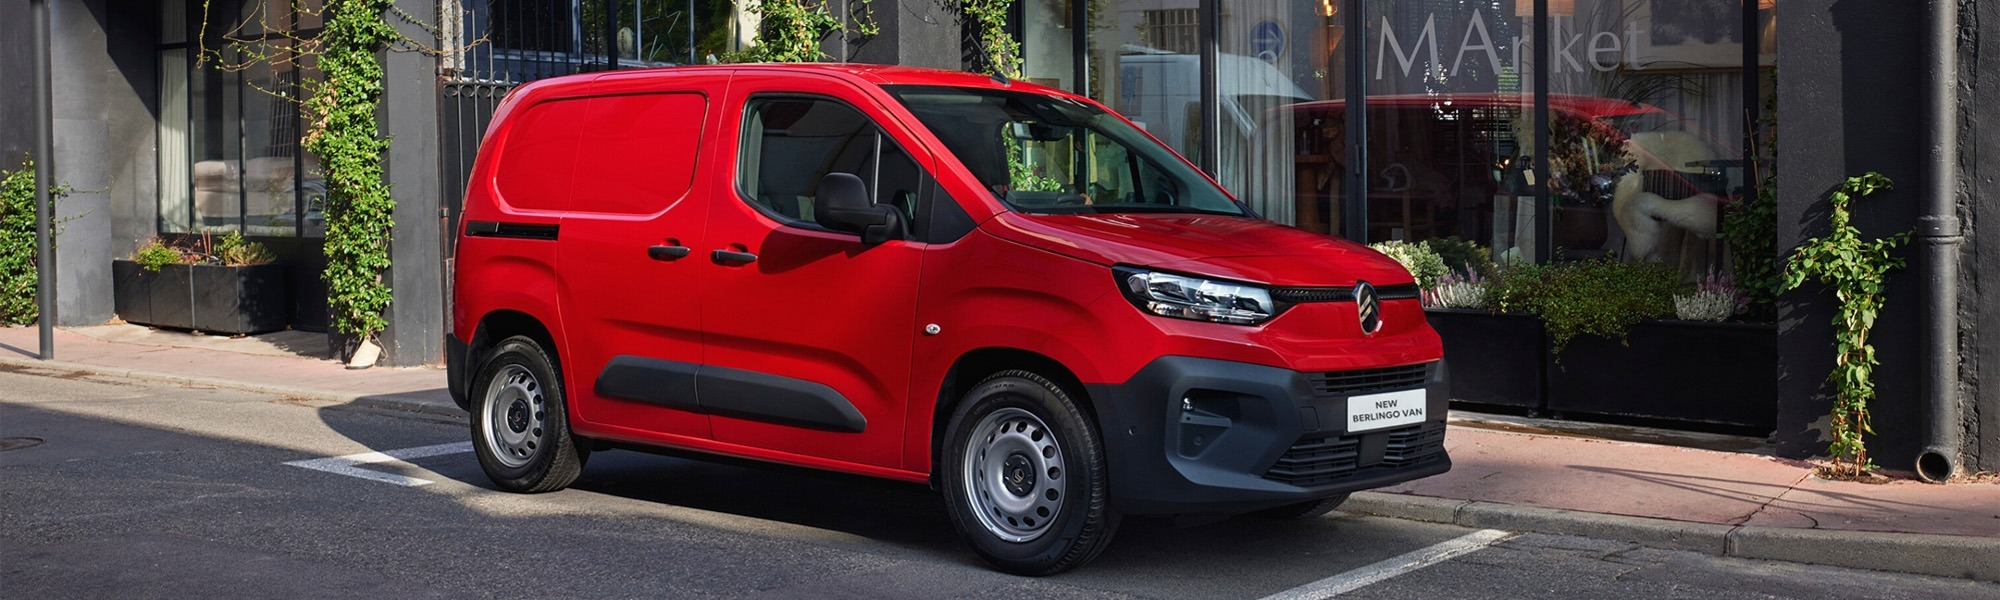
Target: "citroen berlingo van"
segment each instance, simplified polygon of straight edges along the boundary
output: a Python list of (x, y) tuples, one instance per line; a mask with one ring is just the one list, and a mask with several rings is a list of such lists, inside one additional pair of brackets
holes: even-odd
[(1123, 515), (1322, 515), (1355, 491), (1446, 472), (1444, 367), (1439, 337), (1427, 326), (1410, 273), (1366, 247), (1264, 220), (1133, 123), (1086, 98), (1033, 84), (952, 72), (860, 65), (724, 65), (584, 74), (518, 87), (496, 111), (471, 174), (456, 251), (449, 361), (450, 392), (470, 415), (477, 460), (499, 489), (528, 493), (560, 490), (577, 478), (591, 452), (615, 448), (701, 453), (930, 484), (974, 551), (999, 569), (1020, 574), (1052, 574), (1086, 562), (1105, 548)]

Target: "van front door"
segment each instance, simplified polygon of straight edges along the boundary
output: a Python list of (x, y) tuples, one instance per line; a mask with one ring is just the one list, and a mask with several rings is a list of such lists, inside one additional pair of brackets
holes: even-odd
[(860, 176), (876, 203), (896, 205), (905, 218), (912, 216), (923, 172), (912, 155), (877, 123), (894, 123), (861, 90), (832, 79), (738, 75), (731, 83), (730, 105), (744, 108), (741, 117), (724, 123), (721, 139), (734, 146), (735, 173), (718, 175), (717, 189), (733, 184), (735, 193), (715, 193), (704, 246), (699, 248), (704, 284), (702, 315), (706, 351), (698, 390), (717, 441), (794, 455), (791, 461), (809, 464), (823, 460), (900, 469), (918, 282), (924, 244), (900, 239), (869, 245), (857, 235), (815, 225), (812, 205), (822, 176), (838, 172)]

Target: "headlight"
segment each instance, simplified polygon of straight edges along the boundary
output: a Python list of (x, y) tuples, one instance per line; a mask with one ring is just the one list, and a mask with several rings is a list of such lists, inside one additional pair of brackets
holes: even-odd
[(1122, 292), (1131, 302), (1142, 310), (1156, 315), (1203, 321), (1237, 324), (1256, 324), (1267, 320), (1277, 313), (1276, 307), (1267, 289), (1247, 284), (1214, 280), (1128, 268), (1116, 268), (1114, 272)]

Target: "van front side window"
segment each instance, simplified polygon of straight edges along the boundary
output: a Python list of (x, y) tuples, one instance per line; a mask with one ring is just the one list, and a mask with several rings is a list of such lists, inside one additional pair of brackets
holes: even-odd
[(914, 218), (921, 173), (915, 162), (867, 117), (848, 105), (830, 99), (802, 97), (776, 97), (754, 99), (746, 113), (739, 164), (738, 186), (744, 199), (768, 214), (794, 225), (813, 223), (813, 202), (820, 179), (830, 172), (848, 173), (860, 177), (877, 203), (898, 207), (906, 217)]
[(890, 92), (930, 129), (976, 178), (1015, 211), (1044, 213), (1175, 212), (1244, 215), (1246, 210), (1178, 157), (1122, 120), (1087, 104), (1061, 98), (1001, 90), (916, 86), (889, 86)]

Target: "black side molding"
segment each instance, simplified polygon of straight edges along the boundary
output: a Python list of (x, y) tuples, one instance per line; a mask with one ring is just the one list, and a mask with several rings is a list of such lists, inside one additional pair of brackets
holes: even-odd
[(703, 365), (696, 382), (697, 395), (703, 408), (711, 414), (806, 428), (858, 434), (866, 429), (866, 419), (846, 398), (830, 387), (820, 383), (751, 371), (723, 368)]
[(468, 221), (465, 226), (466, 235), (473, 237), (490, 237), (556, 241), (560, 225), (514, 223), (490, 221)]
[(825, 384), (753, 371), (725, 368), (626, 355), (614, 357), (596, 380), (593, 388), (600, 396), (657, 405), (678, 410), (812, 429), (848, 433), (865, 431), (866, 418), (843, 396)]
[(696, 396), (696, 381), (699, 365), (627, 355), (613, 357), (595, 381), (594, 390), (598, 396), (646, 403), (694, 412), (702, 412)]

